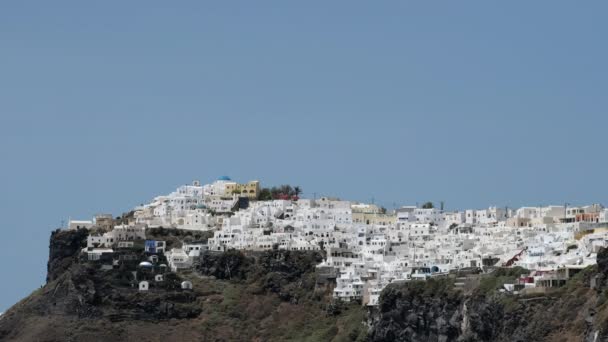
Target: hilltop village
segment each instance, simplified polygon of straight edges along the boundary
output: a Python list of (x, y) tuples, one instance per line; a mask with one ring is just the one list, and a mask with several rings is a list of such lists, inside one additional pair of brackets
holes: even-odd
[[(151, 202), (135, 208), (118, 223), (111, 215), (96, 215), (91, 221), (70, 220), (66, 229), (86, 229), (90, 231), (81, 258), (90, 261), (106, 261), (102, 268), (110, 269), (131, 256), (123, 251), (138, 245), (143, 247), (147, 260), (136, 260), (139, 274), (149, 275), (139, 279), (139, 291), (147, 291), (155, 283), (162, 282), (167, 274), (192, 269), (204, 253), (221, 252), (233, 249), (255, 251), (278, 249), (301, 251), (324, 251), (325, 260), (316, 267), (321, 280), (335, 282), (333, 296), (344, 301), (361, 301), (364, 305), (377, 306), (380, 292), (390, 283), (441, 277), (458, 271), (489, 272), (494, 268), (520, 266), (528, 271), (513, 284), (505, 284), (503, 291), (520, 292), (562, 286), (569, 277), (595, 262), (599, 248), (608, 246), (608, 209), (598, 204), (583, 206), (560, 205), (536, 207), (507, 208), (495, 207), (457, 211), (446, 211), (429, 203), (419, 206), (404, 206), (390, 211), (371, 203), (362, 203), (325, 197), (312, 199), (300, 198), (301, 188), (288, 186), (262, 188), (258, 180), (240, 184), (224, 176), (209, 184), (202, 185), (199, 181), (179, 187), (172, 193), (154, 198)], [(206, 233), (207, 239), (190, 239), (174, 246), (151, 235), (151, 231), (165, 228)], [(191, 288), (192, 284), (186, 281), (181, 284), (183, 289)], [(455, 284), (464, 286), (467, 279)]]

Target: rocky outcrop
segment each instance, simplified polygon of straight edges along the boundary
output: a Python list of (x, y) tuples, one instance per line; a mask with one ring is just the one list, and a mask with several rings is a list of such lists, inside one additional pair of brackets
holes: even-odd
[(597, 276), (603, 277), (606, 273), (596, 272), (598, 268), (605, 271), (604, 257), (607, 251), (602, 251), (598, 256), (598, 267), (591, 266), (567, 282), (566, 286), (540, 293), (516, 295), (498, 292), (496, 285), (508, 272), (498, 272), (494, 275), (484, 276), (479, 287), (469, 292), (453, 288), (449, 279), (442, 280), (432, 279), (426, 282), (413, 282), (389, 285), (381, 294), (379, 307), (370, 313), (370, 341), (493, 341), (501, 342), (514, 341), (604, 341), (608, 336), (608, 308), (604, 303), (606, 296), (606, 288), (591, 288), (591, 279)]
[(237, 280), (243, 280), (247, 278), (250, 271), (250, 267), (255, 264), (255, 260), (253, 258), (247, 257), (240, 251), (232, 250), (224, 252), (211, 252), (207, 251), (201, 254), (196, 266), (197, 271), (206, 276), (212, 276), (218, 279)]
[(181, 279), (173, 274), (166, 274), (163, 283), (156, 285), (156, 289), (144, 293), (140, 292), (133, 286), (125, 286), (117, 282), (117, 278), (107, 272), (100, 272), (97, 268), (84, 264), (78, 264), (71, 267), (41, 289), (32, 308), (39, 315), (67, 315), (77, 317), (81, 319), (95, 319), (104, 318), (114, 321), (123, 320), (160, 320), (194, 318), (202, 311), (195, 303), (200, 293), (195, 291), (182, 291), (180, 285)]
[(427, 282), (414, 282), (390, 285), (383, 291), (380, 304), (378, 308), (378, 319), (374, 322), (372, 332), (370, 337), (372, 341), (455, 341), (460, 335), (461, 326), (465, 323), (462, 317), (466, 314), (465, 297), (453, 290), (451, 282), (444, 280), (431, 280)]
[(492, 301), (487, 301), (479, 295), (467, 294), (454, 288), (452, 279), (431, 279), (425, 282), (412, 282), (390, 285), (382, 292), (380, 305), (370, 313), (372, 329), (370, 335), (370, 341), (440, 341), (444, 342), (465, 340), (476, 341), (493, 341), (497, 339), (496, 332), (500, 330), (498, 322), (505, 316), (501, 306)]
[(77, 261), (78, 255), (82, 248), (86, 246), (86, 240), (89, 232), (85, 229), (71, 230), (63, 230), (57, 229), (51, 233), (49, 248), (49, 257), (47, 265), (47, 282), (49, 282), (56, 279)]
[(313, 296), (321, 296), (328, 289), (322, 288), (316, 288), (316, 281), (315, 268), (323, 259), (323, 255), (319, 252), (309, 252), (276, 250), (263, 252), (257, 259), (258, 266), (254, 276), (264, 290), (276, 294), (283, 300), (298, 303), (300, 300), (309, 298)]
[[(153, 280), (160, 268), (134, 276), (133, 272), (139, 261), (133, 260), (116, 267), (101, 267), (106, 261), (91, 262), (80, 258), (80, 250), (86, 246), (87, 230), (54, 231), (51, 236), (47, 280), (47, 284), (7, 311), (0, 319), (0, 341), (176, 341), (191, 340), (226, 341), (278, 341), (311, 338), (315, 340), (363, 340), (365, 336), (364, 309), (355, 305), (342, 305), (339, 311), (331, 315), (327, 314), (327, 291), (319, 295), (315, 290), (315, 266), (322, 258), (321, 254), (314, 252), (269, 251), (256, 253), (236, 251), (203, 254), (195, 270), (178, 273), (165, 273), (163, 281), (158, 283)], [(173, 234), (173, 230), (157, 230), (154, 234), (163, 235), (177, 244), (184, 238), (199, 238)], [(149, 279), (151, 289), (141, 293), (136, 285), (140, 279)], [(180, 284), (187, 279), (194, 284), (193, 290), (182, 290)], [(143, 251), (137, 250), (129, 255), (145, 258)]]
[(295, 303), (306, 297), (310, 298), (315, 295), (315, 272), (316, 265), (323, 260), (323, 255), (319, 252), (313, 251), (309, 252), (278, 250), (279, 249), (261, 252), (245, 252), (234, 250), (223, 252), (216, 252), (208, 251), (202, 254), (196, 268), (200, 274), (226, 280), (240, 281), (253, 285), (258, 289), (258, 293), (268, 292), (277, 294), (281, 299)]

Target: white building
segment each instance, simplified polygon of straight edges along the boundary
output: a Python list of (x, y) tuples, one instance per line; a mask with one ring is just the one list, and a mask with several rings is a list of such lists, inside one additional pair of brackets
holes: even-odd
[(174, 272), (180, 269), (186, 269), (192, 267), (193, 263), (193, 259), (189, 257), (189, 255), (182, 249), (176, 249), (174, 248), (165, 254), (170, 268)]
[[(597, 251), (608, 244), (608, 228), (602, 222), (608, 223), (608, 211), (599, 205), (577, 207), (565, 206), (523, 207), (515, 210), (494, 206), (483, 209), (466, 209), (449, 213), (435, 208), (400, 207), (391, 215), (375, 204), (355, 203), (330, 198), (287, 200), (256, 201), (252, 198), (247, 209), (238, 208), (238, 197), (226, 193), (226, 189), (236, 189), (235, 183), (227, 179), (221, 179), (202, 187), (199, 182), (179, 187), (175, 191), (136, 208), (134, 216), (135, 223), (115, 226), (112, 231), (87, 237), (87, 247), (83, 251), (90, 260), (99, 260), (104, 253), (112, 253), (113, 248), (127, 248), (146, 238), (146, 227), (169, 227), (194, 230), (213, 230), (213, 235), (206, 243), (184, 242), (181, 248), (176, 248), (164, 253), (171, 271), (192, 268), (205, 250), (216, 251), (234, 249), (262, 251), (276, 248), (294, 251), (316, 251), (322, 248), (326, 251), (326, 258), (318, 267), (328, 268), (337, 278), (333, 296), (346, 301), (360, 300), (367, 305), (377, 305), (380, 291), (391, 282), (422, 280), (462, 268), (481, 267), (483, 260), (498, 260), (497, 265), (518, 265), (534, 270), (556, 270), (567, 265), (583, 266), (594, 263)], [(69, 221), (68, 229), (91, 228), (93, 221)], [(161, 256), (149, 250), (149, 238), (145, 245), (150, 257), (144, 264), (157, 263)], [(162, 253), (165, 248), (155, 244), (153, 250)]]
[(91, 220), (74, 220), (70, 219), (68, 222), (68, 229), (72, 230), (79, 229), (89, 229), (93, 227), (95, 223)]

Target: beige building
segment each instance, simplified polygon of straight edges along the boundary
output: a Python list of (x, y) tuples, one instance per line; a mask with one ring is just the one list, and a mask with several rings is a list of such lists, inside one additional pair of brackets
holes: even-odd
[(352, 222), (355, 223), (371, 225), (382, 225), (384, 226), (388, 225), (395, 224), (397, 219), (396, 215), (386, 214), (383, 209), (373, 204), (354, 204), (351, 206), (352, 212)]
[(244, 184), (233, 182), (225, 182), (225, 194), (228, 195), (235, 194), (239, 194), (244, 197), (247, 197), (251, 199), (258, 199), (260, 192), (260, 182), (256, 180), (250, 181)]
[(353, 220), (353, 223), (365, 224), (370, 225), (381, 225), (385, 226), (395, 224), (397, 218), (395, 215), (376, 213), (357, 213), (353, 212), (352, 216)]

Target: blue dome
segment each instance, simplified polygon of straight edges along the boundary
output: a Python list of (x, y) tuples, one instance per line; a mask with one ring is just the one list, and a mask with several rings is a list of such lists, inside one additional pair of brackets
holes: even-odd
[(230, 177), (226, 176), (220, 176), (218, 179), (218, 180), (223, 181), (230, 181), (231, 179)]

